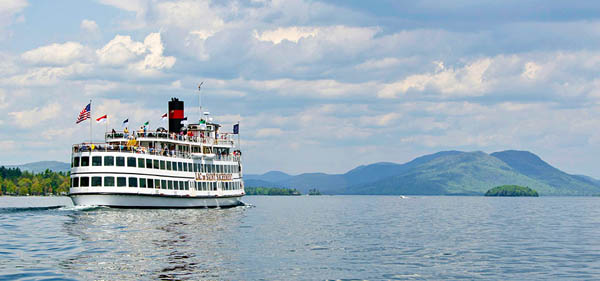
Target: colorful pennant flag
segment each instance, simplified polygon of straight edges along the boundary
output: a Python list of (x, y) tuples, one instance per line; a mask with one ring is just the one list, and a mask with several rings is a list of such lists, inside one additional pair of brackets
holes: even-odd
[(98, 123), (102, 123), (106, 121), (107, 119), (107, 115), (104, 115), (96, 119), (97, 124)]

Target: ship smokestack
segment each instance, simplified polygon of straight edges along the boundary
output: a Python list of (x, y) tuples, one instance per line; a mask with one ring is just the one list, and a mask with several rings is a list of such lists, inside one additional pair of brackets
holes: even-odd
[(168, 107), (169, 130), (170, 133), (176, 133), (178, 134), (183, 126), (181, 122), (184, 118), (184, 102), (176, 98), (172, 98), (170, 102), (169, 100)]

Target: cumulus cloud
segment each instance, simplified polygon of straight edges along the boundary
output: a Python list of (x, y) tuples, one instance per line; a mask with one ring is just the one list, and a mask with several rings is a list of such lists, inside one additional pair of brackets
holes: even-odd
[(456, 68), (444, 69), (436, 73), (431, 73), (411, 75), (401, 81), (389, 84), (379, 91), (378, 96), (382, 98), (393, 98), (400, 94), (404, 94), (410, 91), (422, 92), (430, 89), (448, 95), (454, 95), (475, 96), (483, 94), (489, 86), (489, 82), (485, 78), (484, 74), (492, 62), (490, 59), (482, 59), (473, 62), (461, 68), (455, 69)]
[(160, 33), (151, 33), (141, 42), (132, 40), (130, 36), (124, 36), (118, 35), (104, 46), (96, 52), (100, 64), (118, 67), (122, 67), (127, 66), (141, 74), (156, 74), (158, 70), (171, 68), (175, 64), (176, 58), (171, 56), (163, 56), (164, 48), (161, 39)]
[(133, 41), (130, 36), (116, 35), (112, 40), (108, 42), (105, 46), (98, 50), (96, 52), (100, 64), (106, 65), (117, 66), (122, 66), (132, 61), (140, 56), (146, 52), (146, 46), (141, 42)]
[(50, 45), (44, 46), (25, 52), (21, 56), (24, 60), (32, 64), (43, 65), (52, 65), (61, 66), (68, 65), (83, 59), (87, 60), (91, 54), (90, 50), (77, 42), (65, 42), (67, 43), (59, 44), (55, 43)]

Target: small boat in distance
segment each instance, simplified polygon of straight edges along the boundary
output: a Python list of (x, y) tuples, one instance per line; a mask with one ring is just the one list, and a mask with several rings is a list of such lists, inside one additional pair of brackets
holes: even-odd
[(221, 132), (219, 124), (212, 122), (208, 115), (203, 116), (197, 124), (186, 124), (184, 116), (184, 102), (172, 97), (168, 104), (168, 129), (160, 128), (150, 133), (143, 128), (138, 131), (105, 132), (105, 143), (81, 143), (72, 146), (71, 169), (71, 186), (69, 195), (75, 205), (86, 205), (139, 208), (201, 208), (242, 206), (241, 197), (245, 195), (242, 173), (242, 154), (234, 137), (239, 127), (234, 127), (234, 132)]

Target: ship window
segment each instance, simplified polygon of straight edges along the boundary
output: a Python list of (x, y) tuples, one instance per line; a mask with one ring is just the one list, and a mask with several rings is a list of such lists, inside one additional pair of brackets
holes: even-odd
[(147, 179), (147, 184), (148, 182), (147, 186), (148, 188), (152, 188), (154, 184), (153, 181), (153, 179)]
[(91, 184), (93, 187), (97, 187), (102, 186), (102, 178), (100, 177), (92, 177), (91, 180)]
[(168, 189), (171, 190), (173, 189), (173, 182), (174, 181), (170, 180), (168, 182)]
[(166, 180), (161, 180), (161, 185), (162, 189), (167, 189), (167, 185)]
[(129, 187), (137, 187), (137, 185), (138, 179), (134, 177), (129, 177)]
[(177, 170), (179, 171), (183, 171), (183, 167), (181, 162), (178, 162), (177, 165)]
[(92, 159), (92, 166), (101, 166), (102, 164), (102, 157), (100, 156), (93, 156)]
[(73, 177), (72, 180), (72, 187), (79, 187), (79, 178), (77, 177)]
[(185, 181), (187, 182), (184, 182), (185, 190), (189, 190), (189, 182)]
[(126, 178), (124, 177), (117, 177), (117, 185), (118, 187), (122, 187), (126, 186)]
[(87, 166), (89, 166), (89, 157), (87, 156), (83, 156), (85, 157), (81, 157), (81, 165), (82, 167)]
[(153, 165), (154, 169), (159, 169), (159, 160), (153, 160)]
[(114, 157), (112, 156), (104, 156), (104, 166), (114, 166)]
[(89, 185), (89, 177), (81, 177), (80, 180), (80, 186), (83, 187), (88, 187)]
[(145, 168), (145, 159), (143, 158), (138, 158), (138, 168)]
[(215, 191), (217, 190), (217, 182), (212, 182), (214, 192)]
[(158, 179), (154, 181), (155, 185), (156, 190), (157, 189), (160, 189), (160, 179), (159, 181)]
[[(152, 169), (152, 159), (146, 159), (146, 168)], [(149, 185), (150, 187), (153, 185)]]
[(125, 166), (125, 161), (124, 157), (116, 157), (116, 166), (121, 166), (121, 167)]
[(104, 177), (104, 186), (108, 186), (113, 187), (115, 184), (115, 179), (114, 177), (110, 177), (106, 176), (108, 177)]
[(174, 181), (174, 189), (177, 190), (179, 189), (179, 182), (178, 181)]
[(172, 163), (171, 161), (167, 161), (166, 164), (166, 166), (167, 170), (171, 171), (172, 169)]
[(188, 171), (192, 172), (193, 171), (192, 164), (193, 163), (187, 163), (188, 167)]
[(166, 166), (165, 168), (165, 162), (166, 161), (162, 160), (160, 162), (160, 168), (161, 170), (165, 170)]
[(182, 163), (183, 171), (187, 172), (188, 170), (188, 168), (187, 163)]
[(74, 157), (73, 160), (73, 167), (79, 167), (80, 161), (80, 157)]
[(130, 167), (136, 167), (136, 158), (134, 157), (127, 157), (127, 166)]
[(142, 188), (146, 188), (146, 179), (144, 178), (140, 178), (139, 181), (139, 187)]

